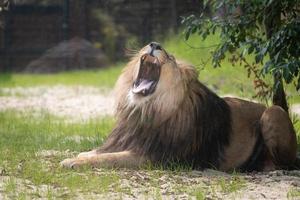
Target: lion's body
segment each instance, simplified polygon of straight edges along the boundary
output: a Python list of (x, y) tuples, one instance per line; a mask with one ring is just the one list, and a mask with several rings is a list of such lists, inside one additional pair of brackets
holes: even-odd
[(137, 167), (147, 162), (165, 165), (175, 162), (189, 165), (196, 169), (200, 169), (209, 167), (226, 171), (235, 169), (243, 171), (274, 169), (278, 167), (287, 167), (293, 164), (296, 158), (296, 139), (292, 124), (287, 113), (277, 106), (267, 108), (263, 105), (234, 98), (220, 98), (198, 81), (198, 75), (193, 67), (187, 64), (177, 62), (163, 50), (157, 57), (161, 64), (159, 81), (152, 95), (137, 95), (132, 92), (132, 85), (139, 75), (141, 55), (145, 53), (147, 45), (125, 68), (116, 85), (116, 111), (117, 123), (104, 145), (98, 149), (84, 154), (80, 154), (78, 158), (68, 159), (61, 163), (65, 166), (72, 167), (87, 164), (100, 166)]

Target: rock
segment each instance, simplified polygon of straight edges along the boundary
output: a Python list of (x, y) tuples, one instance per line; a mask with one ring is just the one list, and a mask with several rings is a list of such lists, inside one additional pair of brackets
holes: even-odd
[(98, 68), (102, 67), (107, 66), (108, 62), (108, 58), (101, 50), (96, 48), (88, 41), (79, 37), (75, 37), (67, 41), (63, 41), (56, 46), (47, 50), (41, 57), (29, 63), (25, 69), (25, 73), (57, 73), (57, 72), (73, 70), (84, 69)]

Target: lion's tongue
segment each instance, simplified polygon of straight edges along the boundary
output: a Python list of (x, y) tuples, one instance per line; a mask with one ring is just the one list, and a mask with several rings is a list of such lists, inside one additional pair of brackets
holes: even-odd
[(150, 89), (154, 81), (148, 80), (144, 80), (146, 79), (142, 80), (139, 84), (140, 85), (135, 85), (133, 88), (132, 92), (135, 93), (143, 93), (143, 94)]

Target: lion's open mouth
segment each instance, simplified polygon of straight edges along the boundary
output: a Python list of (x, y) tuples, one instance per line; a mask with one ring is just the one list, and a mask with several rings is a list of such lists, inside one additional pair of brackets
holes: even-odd
[(146, 96), (153, 93), (155, 91), (157, 83), (158, 83), (160, 75), (160, 71), (161, 67), (159, 60), (155, 57), (149, 54), (144, 54), (141, 58), (140, 66), (137, 79), (135, 81), (133, 85), (132, 92), (136, 94), (140, 94), (141, 95)]

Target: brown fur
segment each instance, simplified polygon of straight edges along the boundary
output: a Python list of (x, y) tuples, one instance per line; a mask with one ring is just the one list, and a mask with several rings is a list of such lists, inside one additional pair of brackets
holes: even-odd
[(161, 164), (165, 166), (174, 162), (185, 164), (197, 169), (210, 167), (225, 171), (234, 169), (244, 171), (273, 169), (292, 166), (296, 158), (296, 136), (291, 122), (286, 112), (279, 107), (275, 106), (268, 108), (260, 104), (233, 98), (220, 98), (198, 81), (198, 75), (195, 69), (190, 65), (177, 61), (164, 50), (158, 51), (157, 57), (161, 64), (161, 74), (155, 92), (148, 96), (134, 95), (131, 91), (133, 83), (138, 76), (140, 57), (150, 50), (148, 44), (130, 61), (120, 76), (116, 85), (116, 114), (117, 122), (115, 127), (105, 143), (99, 149), (80, 154), (77, 158), (67, 159), (60, 164), (67, 167), (75, 167), (88, 164), (93, 166), (118, 167), (138, 167), (148, 162), (155, 164)]

